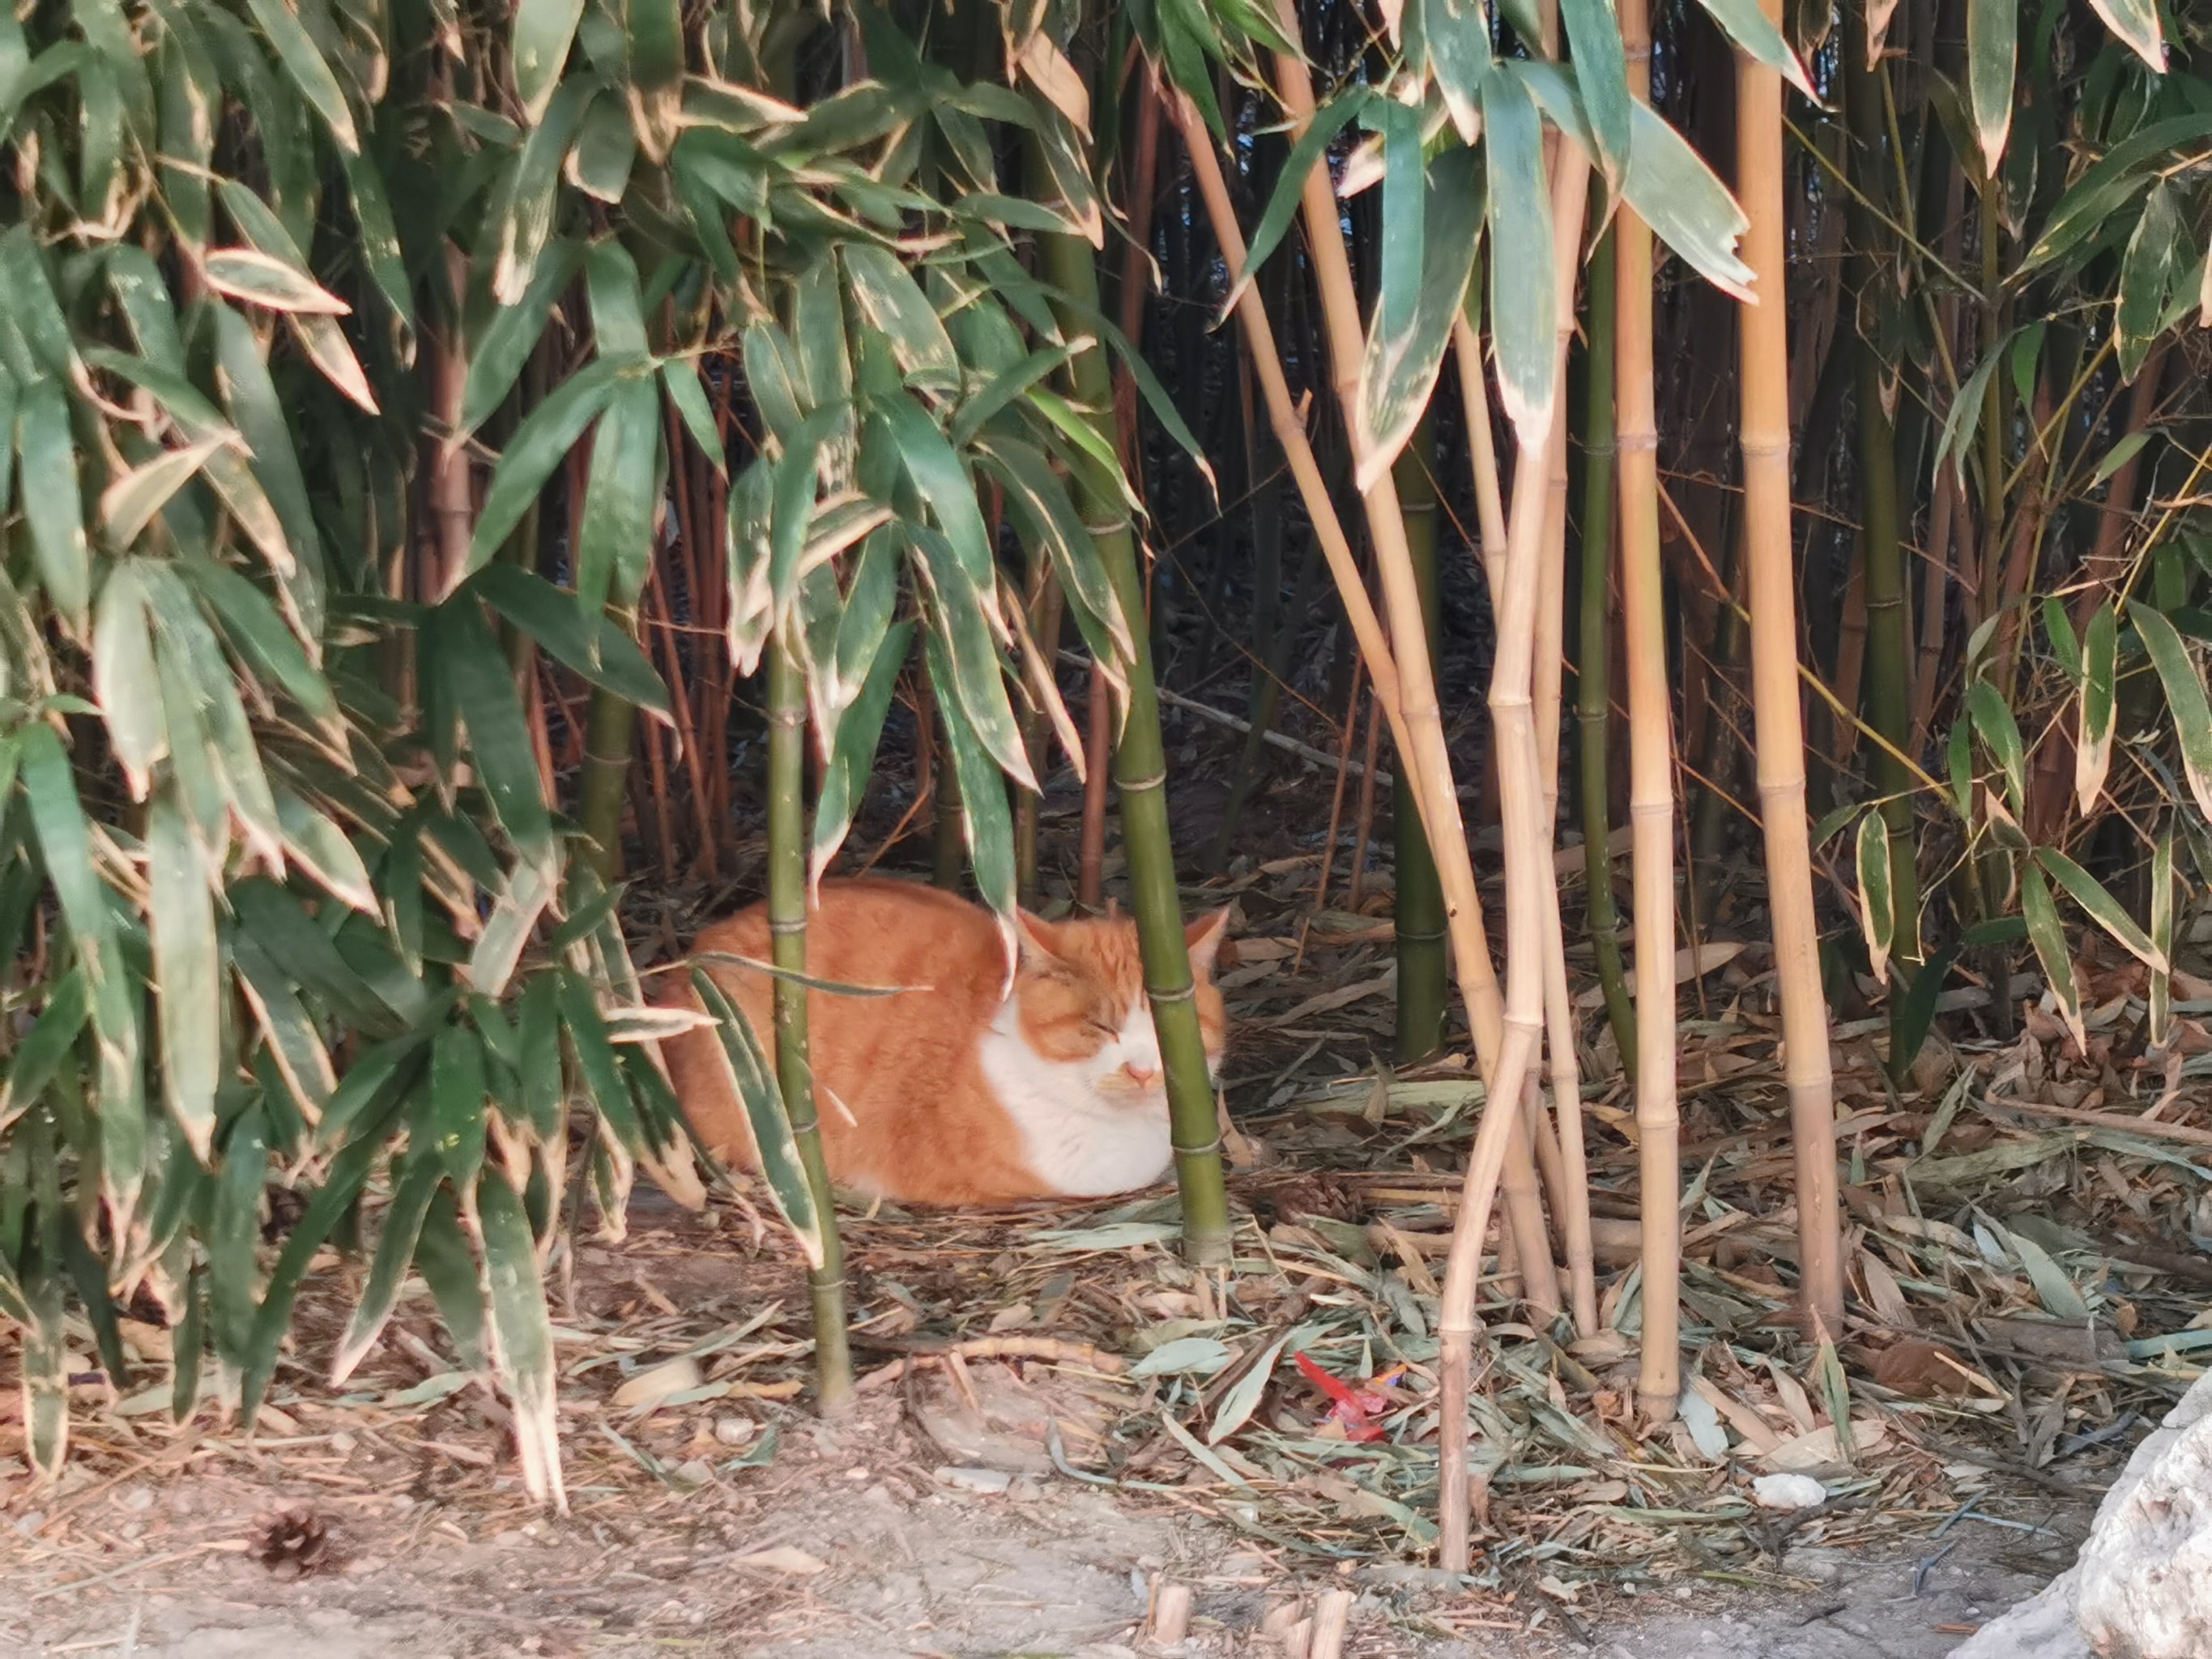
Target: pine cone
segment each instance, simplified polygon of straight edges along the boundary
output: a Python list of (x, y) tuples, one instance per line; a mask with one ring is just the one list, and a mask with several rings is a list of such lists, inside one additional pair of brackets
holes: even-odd
[(254, 1555), (276, 1578), (288, 1581), (307, 1576), (330, 1564), (333, 1558), (326, 1522), (310, 1507), (281, 1509), (263, 1517), (258, 1523), (253, 1546)]

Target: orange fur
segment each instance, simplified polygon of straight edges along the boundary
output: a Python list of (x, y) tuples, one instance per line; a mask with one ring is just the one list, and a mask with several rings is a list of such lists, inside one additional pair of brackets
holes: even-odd
[[(1031, 1101), (1029, 1133), (1005, 1103), (984, 1059), (997, 1022), (996, 1066), (1054, 1079), (1080, 1076), (1092, 1091), (1066, 1103), (1085, 1123), (1121, 1135), (1121, 1113), (1164, 1124), (1164, 1100), (1152, 1052), (1093, 1078), (1118, 1027), (1149, 1032), (1133, 1018), (1146, 1008), (1135, 924), (1123, 915), (1050, 923), (1024, 914), (1007, 1020), (1004, 945), (989, 912), (938, 890), (880, 878), (825, 882), (807, 923), (808, 975), (856, 986), (903, 988), (890, 995), (866, 997), (812, 990), (808, 996), (810, 1050), (825, 1155), (832, 1180), (841, 1186), (904, 1202), (945, 1206), (1002, 1203), (1077, 1190), (1036, 1168), (1035, 1123), (1060, 1111), (1058, 1100)], [(754, 1165), (749, 1127), (715, 1048), (718, 1035), (704, 1029), (663, 1043), (675, 1090), (702, 1146), (734, 1168)], [(1189, 924), (1197, 1006), (1210, 1060), (1218, 1060), (1226, 1036), (1225, 1012), (1210, 971), (1227, 916), (1224, 910)], [(755, 905), (702, 931), (693, 950), (768, 961), (771, 945), (764, 906)], [(772, 1052), (772, 978), (726, 962), (704, 964)], [(657, 1000), (696, 1007), (687, 975), (665, 975)]]

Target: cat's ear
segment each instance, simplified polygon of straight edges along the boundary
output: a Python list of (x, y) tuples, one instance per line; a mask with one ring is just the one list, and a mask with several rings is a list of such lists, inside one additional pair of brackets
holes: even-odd
[(1061, 927), (1024, 909), (1016, 909), (1016, 936), (1021, 964), (1036, 971), (1065, 967)]
[(1194, 974), (1212, 974), (1224, 935), (1230, 914), (1229, 908), (1224, 907), (1187, 924), (1185, 930), (1186, 943)]

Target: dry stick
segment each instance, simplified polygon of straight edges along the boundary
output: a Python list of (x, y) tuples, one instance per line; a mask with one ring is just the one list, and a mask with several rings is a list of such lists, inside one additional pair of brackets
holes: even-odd
[[(1352, 690), (1340, 736), (1328, 827), (1322, 851), (1313, 907), (1316, 912), (1325, 909), (1337, 838), (1340, 828), (1346, 778), (1352, 765), (1350, 750), (1357, 725), (1364, 676), (1364, 659), (1355, 653), (1352, 665)], [(1362, 777), (1372, 777), (1372, 769), (1363, 771)], [(1301, 928), (1301, 953), (1304, 930)]]
[[(1653, 354), (1653, 240), (1649, 227), (1624, 205), (1615, 220), (1615, 379), (1622, 601), (1630, 734), (1633, 942), (1638, 998), (1636, 1079), (1643, 1303), (1639, 1395), (1647, 1413), (1672, 1414), (1679, 1390), (1680, 1139), (1674, 1038), (1677, 998), (1673, 961), (1675, 933), (1674, 761), (1660, 535)], [(1649, 102), (1650, 50), (1648, 0), (1620, 0), (1619, 12), (1632, 94)]]
[[(1318, 159), (1302, 183), (1302, 210), (1327, 338), (1332, 380), (1353, 452), (1355, 476), (1372, 478), (1361, 491), (1400, 673), (1401, 754), (1443, 886), (1455, 964), (1490, 1092), (1486, 1103), (1508, 1123), (1504, 1170), (1507, 1214), (1521, 1248), (1526, 1297), (1547, 1317), (1560, 1307), (1554, 1267), (1537, 1194), (1534, 1160), (1519, 1111), (1519, 1086), (1496, 1088), (1505, 1024), (1480, 916), (1480, 901), (1439, 713), (1419, 593), (1389, 458), (1362, 453), (1358, 387), (1364, 350), (1358, 301), (1344, 245), (1341, 220), (1328, 171)], [(1275, 55), (1276, 85), (1296, 143), (1313, 121), (1316, 106), (1305, 64), (1292, 54)], [(1296, 39), (1298, 25), (1291, 0), (1276, 0), (1277, 15), (1287, 37)]]
[[(1246, 283), (1236, 307), (1266, 398), (1271, 422), (1329, 566), (1383, 714), (1402, 757), (1443, 884), (1455, 969), (1485, 1078), (1494, 1082), (1504, 1044), (1502, 1010), (1482, 924), (1480, 901), (1419, 621), (1418, 597), (1403, 567), (1403, 523), (1379, 509), (1370, 519), (1379, 546), (1395, 546), (1403, 580), (1391, 586), (1394, 617), (1407, 605), (1405, 674), (1421, 689), (1410, 705), (1401, 695), (1401, 664), (1386, 640), (1286, 382), (1257, 285)], [(1243, 270), (1246, 249), (1206, 128), (1188, 98), (1176, 97), (1172, 106), (1217, 238), (1230, 270)], [(1485, 1113), (1500, 1137), (1499, 1164), (1511, 1151), (1516, 1188), (1508, 1206), (1513, 1223), (1534, 1239), (1523, 1256), (1534, 1261), (1537, 1279), (1554, 1281), (1541, 1217), (1534, 1205), (1533, 1160), (1517, 1109)], [(1311, 94), (1297, 64), (1285, 64), (1283, 76), (1297, 125), (1312, 118)], [(1317, 172), (1308, 190), (1318, 185), (1324, 227), (1330, 194), (1325, 172)], [(1550, 1281), (1548, 1303), (1533, 1285), (1529, 1298), (1543, 1310), (1558, 1308), (1556, 1283)], [(1349, 294), (1349, 273), (1338, 240), (1334, 270)], [(1387, 471), (1377, 489), (1395, 507)], [(1518, 1080), (1510, 1092), (1490, 1097), (1518, 1103)], [(1386, 522), (1396, 533), (1395, 543), (1383, 542)], [(1315, 239), (1326, 251), (1329, 238)]]
[(1353, 1591), (1339, 1589), (1324, 1592), (1314, 1615), (1309, 1659), (1340, 1659), (1355, 1601)]
[[(1788, 321), (1784, 295), (1783, 106), (1781, 74), (1738, 51), (1737, 196), (1750, 222), (1742, 245), (1758, 301), (1741, 309), (1741, 424), (1758, 777), (1795, 1148), (1802, 1304), (1809, 1334), (1822, 1340), (1842, 1334), (1843, 1296), (1832, 1057), (1819, 962), (1805, 793), (1802, 717), (1797, 686), (1797, 637), (1789, 471)], [(1761, 0), (1761, 9), (1779, 26), (1781, 0)]]

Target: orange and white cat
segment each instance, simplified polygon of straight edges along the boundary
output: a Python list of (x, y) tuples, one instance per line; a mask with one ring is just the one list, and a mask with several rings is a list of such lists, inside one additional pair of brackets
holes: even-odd
[[(810, 1048), (825, 1158), (833, 1182), (862, 1194), (928, 1206), (990, 1205), (1048, 1196), (1102, 1196), (1148, 1186), (1165, 1176), (1173, 1161), (1161, 1058), (1142, 978), (1136, 925), (1126, 915), (1051, 922), (1020, 913), (1017, 968), (1009, 990), (1000, 928), (989, 912), (939, 890), (891, 879), (824, 881), (807, 925), (808, 975), (853, 986), (902, 988), (884, 997), (812, 991), (808, 999)], [(732, 1167), (751, 1166), (750, 1135), (708, 1029), (663, 1042), (676, 1091), (702, 1146)], [(1186, 927), (1209, 1066), (1218, 1066), (1227, 1037), (1224, 1006), (1211, 975), (1228, 917), (1224, 908)], [(767, 961), (771, 949), (766, 908), (758, 904), (702, 930), (693, 949)], [(772, 1049), (772, 977), (730, 963), (703, 963)], [(659, 998), (696, 1007), (687, 975), (668, 975)]]

